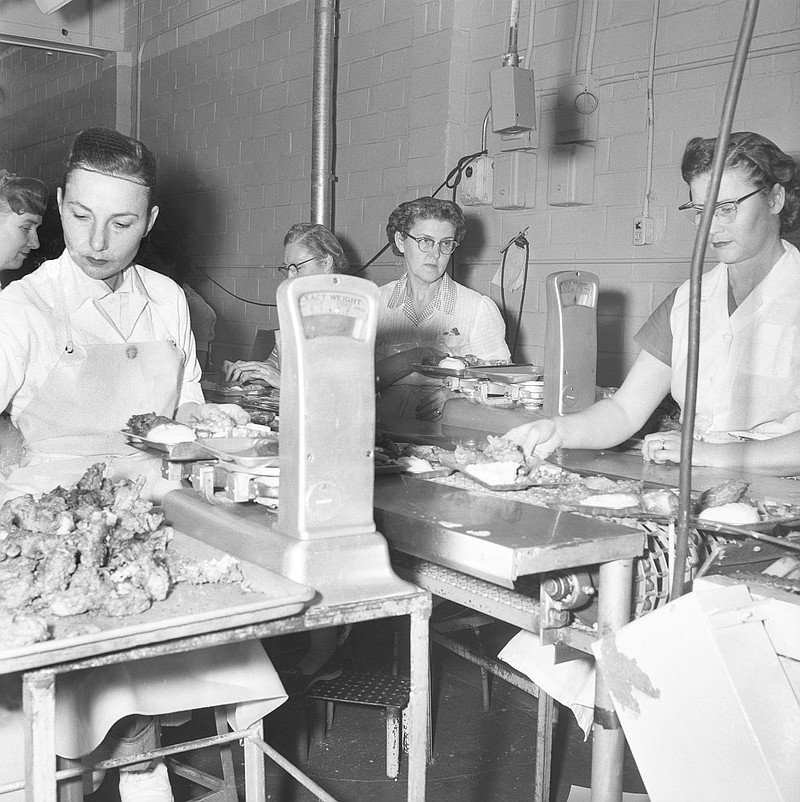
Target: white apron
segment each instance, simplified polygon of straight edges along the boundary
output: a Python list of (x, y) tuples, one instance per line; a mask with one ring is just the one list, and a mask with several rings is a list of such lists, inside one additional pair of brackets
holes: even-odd
[[(732, 314), (728, 314), (728, 267), (722, 262), (703, 277), (701, 300), (701, 318), (695, 434), (702, 439), (715, 439), (714, 434), (743, 435), (759, 439), (771, 438), (800, 429), (800, 279), (800, 255), (795, 247), (784, 241), (785, 252), (769, 273)], [(683, 408), (688, 347), (688, 287), (685, 283), (677, 292), (671, 315), (673, 338), (671, 392), (678, 404)]]
[[(24, 465), (11, 473), (7, 482), (15, 492), (47, 492), (56, 486), (73, 484), (91, 464), (102, 460), (109, 464), (111, 477), (146, 475), (146, 496), (159, 503), (165, 491), (180, 485), (160, 479), (161, 459), (148, 456), (127, 445), (121, 431), (131, 415), (152, 411), (172, 417), (179, 397), (183, 367), (183, 354), (170, 340), (136, 343), (122, 342), (74, 346), (68, 316), (64, 317), (65, 352), (28, 406), (18, 415), (17, 424), (25, 439)], [(245, 726), (268, 714), (287, 699), (283, 686), (259, 642), (237, 644), (58, 676), (56, 700), (56, 752), (72, 759), (89, 753), (103, 740), (112, 723), (129, 714), (153, 715), (248, 702), (234, 711), (236, 723)], [(22, 712), (0, 711), (0, 750), (19, 754), (22, 741)], [(0, 761), (0, 782), (20, 777), (6, 774), (12, 761)]]

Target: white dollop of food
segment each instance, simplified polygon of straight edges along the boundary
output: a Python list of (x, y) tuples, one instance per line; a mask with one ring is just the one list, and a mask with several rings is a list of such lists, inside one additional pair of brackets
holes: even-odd
[(409, 473), (424, 473), (434, 470), (433, 465), (427, 460), (411, 455), (397, 459), (404, 465), (404, 470)]
[(492, 463), (479, 463), (466, 466), (465, 471), (466, 473), (487, 484), (496, 486), (501, 485), (513, 484), (516, 482), (517, 472), (520, 466), (518, 462), (494, 462)]
[(698, 519), (713, 522), (727, 524), (747, 524), (758, 523), (760, 520), (760, 515), (757, 508), (749, 504), (741, 502), (734, 502), (708, 508), (704, 510), (698, 515)]
[(195, 431), (189, 427), (179, 423), (166, 423), (155, 426), (147, 432), (147, 440), (158, 443), (167, 444), (175, 444), (185, 442), (191, 442), (197, 439)]
[(587, 497), (580, 501), (581, 505), (589, 507), (599, 507), (613, 509), (621, 509), (631, 507), (638, 507), (639, 500), (636, 495), (628, 493), (610, 493), (606, 494), (597, 494)]
[(466, 364), (463, 360), (449, 356), (444, 358), (438, 363), (438, 367), (443, 368), (459, 370), (466, 368)]

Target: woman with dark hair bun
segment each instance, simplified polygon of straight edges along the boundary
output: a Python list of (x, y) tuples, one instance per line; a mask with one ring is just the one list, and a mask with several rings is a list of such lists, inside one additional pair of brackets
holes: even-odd
[[(7, 407), (24, 440), (24, 456), (0, 481), (0, 503), (28, 493), (32, 496), (75, 484), (93, 464), (103, 463), (106, 478), (142, 481), (142, 497), (158, 504), (166, 491), (182, 485), (161, 477), (161, 456), (152, 457), (128, 444), (122, 432), (131, 416), (150, 412), (185, 421), (217, 412), (214, 405), (205, 405), (185, 294), (175, 282), (135, 262), (140, 244), (157, 219), (155, 156), (140, 142), (110, 129), (92, 128), (78, 134), (73, 141), (57, 200), (63, 227), (65, 251), (0, 292), (0, 410)], [(56, 752), (76, 760), (102, 747), (113, 758), (136, 756), (157, 746), (156, 716), (211, 706), (232, 705), (239, 723), (258, 721), (288, 697), (258, 640), (77, 672), (60, 677), (56, 693)], [(119, 771), (120, 802), (173, 802), (166, 763), (159, 759), (122, 767)], [(15, 216), (29, 221), (27, 247), (32, 247), (47, 197), (36, 181), (23, 187), (4, 178), (0, 194)], [(22, 772), (20, 746), (23, 730), (20, 711), (1, 711), (0, 786), (9, 772)], [(246, 412), (235, 405), (221, 405), (242, 424), (250, 420)]]
[[(694, 427), (693, 464), (782, 476), (800, 472), (800, 252), (782, 237), (800, 223), (800, 173), (793, 159), (765, 136), (750, 132), (731, 133), (707, 245), (720, 262), (703, 276), (700, 309), (701, 320), (697, 396)], [(666, 298), (635, 336), (642, 350), (619, 391), (579, 413), (538, 421), (512, 430), (505, 435), (543, 456), (559, 448), (605, 448), (615, 446), (638, 431), (668, 392), (683, 408), (688, 356), (689, 282), (685, 283)], [(699, 223), (710, 184), (717, 139), (693, 138), (685, 146), (681, 168), (690, 199), (679, 207), (696, 227)], [(643, 459), (659, 463), (680, 461), (680, 431), (664, 431), (644, 437)]]

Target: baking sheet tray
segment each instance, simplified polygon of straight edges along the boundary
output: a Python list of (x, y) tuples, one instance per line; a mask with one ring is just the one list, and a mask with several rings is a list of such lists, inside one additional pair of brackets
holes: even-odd
[(467, 368), (449, 368), (423, 364), (424, 363), (412, 363), (412, 366), (416, 372), (429, 377), (436, 378), (456, 377), (461, 378), (465, 376), (467, 372)]
[[(27, 646), (0, 650), (0, 673), (15, 671), (112, 652), (120, 649), (153, 644), (173, 639), (274, 620), (301, 613), (317, 593), (313, 588), (297, 583), (269, 570), (239, 559), (240, 569), (251, 590), (246, 591), (237, 583), (194, 585), (179, 583), (173, 587), (167, 599), (153, 604), (146, 612), (135, 616), (113, 617), (82, 615), (58, 619), (53, 639)], [(221, 558), (227, 555), (224, 551), (176, 531), (169, 548), (198, 561)], [(98, 631), (71, 636), (70, 632), (90, 625)]]
[(516, 365), (484, 366), (477, 366), (468, 368), (467, 373), (469, 377), (485, 379), (503, 383), (519, 383), (541, 379), (544, 371), (542, 367), (529, 364), (518, 364)]
[(217, 457), (226, 462), (236, 464), (246, 468), (274, 467), (279, 465), (279, 455), (264, 455), (258, 452), (258, 446), (262, 443), (272, 443), (277, 442), (277, 437), (261, 437), (245, 437), (211, 438), (198, 441), (199, 445), (209, 454)]

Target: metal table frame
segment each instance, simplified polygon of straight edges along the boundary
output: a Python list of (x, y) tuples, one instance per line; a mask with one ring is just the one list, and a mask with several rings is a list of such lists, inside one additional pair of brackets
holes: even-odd
[[(427, 714), (429, 694), (429, 621), (431, 610), (431, 597), (426, 591), (412, 589), (409, 593), (385, 598), (311, 607), (301, 614), (246, 626), (220, 628), (220, 620), (208, 621), (208, 632), (190, 637), (178, 637), (164, 642), (118, 650), (87, 659), (65, 660), (70, 648), (67, 640), (63, 650), (51, 652), (44, 667), (39, 657), (36, 668), (17, 665), (4, 667), (0, 658), (0, 669), (23, 671), (23, 707), (25, 722), (24, 746), (26, 758), (25, 782), (26, 798), (30, 802), (57, 802), (57, 777), (75, 777), (80, 770), (56, 771), (55, 738), (55, 683), (57, 674), (89, 668), (200, 649), (221, 644), (273, 637), (291, 633), (378, 619), (408, 615), (410, 619), (410, 695), (408, 707), (409, 741), (407, 802), (424, 802), (425, 796), (427, 744), (428, 740)], [(278, 762), (298, 779), (289, 763), (263, 742), (260, 722), (244, 733), (245, 791), (247, 802), (263, 802), (266, 797), (264, 761), (265, 754)], [(198, 744), (221, 741), (211, 738), (182, 745), (180, 749), (170, 748), (169, 752), (188, 751)], [(326, 794), (319, 799), (333, 799)]]
[[(395, 566), (399, 574), (437, 596), (538, 634), (539, 630), (538, 601), (530, 597), (422, 559), (396, 553)], [(593, 731), (591, 780), (592, 802), (622, 802), (623, 765), (625, 738), (606, 685), (600, 674), (596, 671), (595, 702), (595, 721)], [(633, 559), (619, 559), (600, 564), (598, 622), (595, 638), (603, 637), (624, 625), (630, 618)], [(548, 802), (550, 795), (550, 775), (553, 715), (553, 699), (537, 688), (538, 707), (537, 724), (537, 758), (534, 793), (534, 802)], [(492, 671), (491, 661), (480, 660), (459, 650), (460, 655), (509, 681), (504, 673)], [(573, 645), (585, 651), (588, 640), (587, 633), (578, 632)], [(555, 631), (560, 642), (570, 644), (570, 626)], [(530, 693), (532, 688), (513, 682)], [(441, 642), (440, 638), (434, 635), (434, 642)]]

